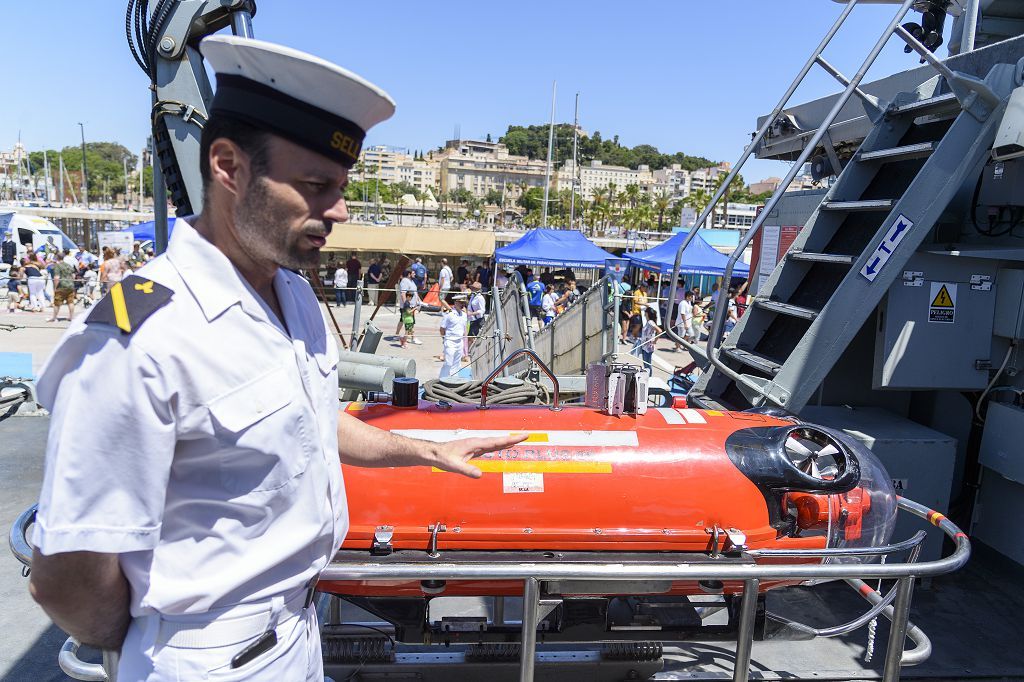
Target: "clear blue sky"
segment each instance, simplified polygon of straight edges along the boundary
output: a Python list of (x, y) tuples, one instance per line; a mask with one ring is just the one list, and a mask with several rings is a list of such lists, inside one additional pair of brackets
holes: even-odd
[[(396, 117), (372, 130), (367, 142), (427, 150), (442, 144), (459, 124), (463, 138), (499, 137), (509, 124), (543, 123), (548, 120), (552, 80), (558, 83), (557, 120), (572, 121), (574, 93), (581, 92), (580, 119), (584, 130), (619, 135), (623, 145), (651, 144), (666, 152), (682, 151), (718, 160), (735, 161), (756, 125), (756, 117), (769, 111), (842, 8), (832, 0), (596, 1), (520, 0), (516, 2), (449, 1), (432, 3), (407, 1), (350, 3), (339, 0), (259, 0), (254, 25), (256, 37), (312, 52), (363, 75), (388, 90), (398, 103)], [(150, 104), (147, 79), (131, 58), (124, 36), (124, 2), (111, 0), (32, 2), (4, 0), (0, 15), (4, 20), (4, 95), (0, 103), (0, 148), (11, 149), (19, 134), (30, 151), (79, 143), (78, 121), (85, 123), (87, 141), (116, 141), (138, 151), (148, 134)], [(896, 9), (888, 5), (859, 6), (825, 55), (844, 72), (852, 75)], [(918, 65), (893, 38), (869, 75), (869, 79)], [(837, 84), (822, 73), (815, 73), (793, 99), (795, 103), (833, 92)], [(748, 182), (785, 171), (783, 164), (754, 161), (743, 174)]]

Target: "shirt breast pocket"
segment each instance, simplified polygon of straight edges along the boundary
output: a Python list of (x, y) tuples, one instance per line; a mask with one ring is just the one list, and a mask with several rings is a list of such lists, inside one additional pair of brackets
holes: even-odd
[(310, 439), (303, 421), (305, 417), (297, 399), (294, 377), (282, 366), (242, 384), (208, 403), (215, 436), (219, 443), (218, 459), (221, 483), (230, 492), (241, 493), (279, 490), (306, 470), (310, 455)]

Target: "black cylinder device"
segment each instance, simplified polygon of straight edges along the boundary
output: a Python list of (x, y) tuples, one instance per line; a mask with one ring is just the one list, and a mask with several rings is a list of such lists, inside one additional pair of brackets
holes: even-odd
[(416, 408), (418, 405), (419, 383), (417, 378), (412, 377), (398, 377), (393, 380), (392, 395), (392, 403), (394, 407), (405, 408)]

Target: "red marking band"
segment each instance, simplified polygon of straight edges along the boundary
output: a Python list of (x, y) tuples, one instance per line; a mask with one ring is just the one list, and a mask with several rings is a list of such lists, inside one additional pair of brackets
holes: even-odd
[(864, 583), (859, 589), (860, 592), (865, 595), (870, 594), (875, 590), (868, 585)]

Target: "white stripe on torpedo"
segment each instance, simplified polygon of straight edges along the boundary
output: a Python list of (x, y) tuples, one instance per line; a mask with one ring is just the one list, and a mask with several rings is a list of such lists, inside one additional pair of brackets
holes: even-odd
[(555, 431), (525, 430), (483, 430), (461, 429), (452, 430), (432, 429), (393, 429), (391, 433), (411, 438), (436, 442), (447, 442), (458, 439), (478, 437), (505, 437), (512, 433), (537, 434), (537, 439), (520, 444), (520, 447), (536, 445), (569, 446), (634, 447), (639, 447), (636, 431), (603, 431), (571, 430)]
[(680, 413), (687, 423), (694, 424), (704, 424), (707, 422), (702, 415), (695, 409), (679, 409)]
[(663, 417), (668, 424), (677, 425), (686, 424), (686, 420), (675, 409), (669, 408), (657, 408), (656, 411), (663, 416)]

